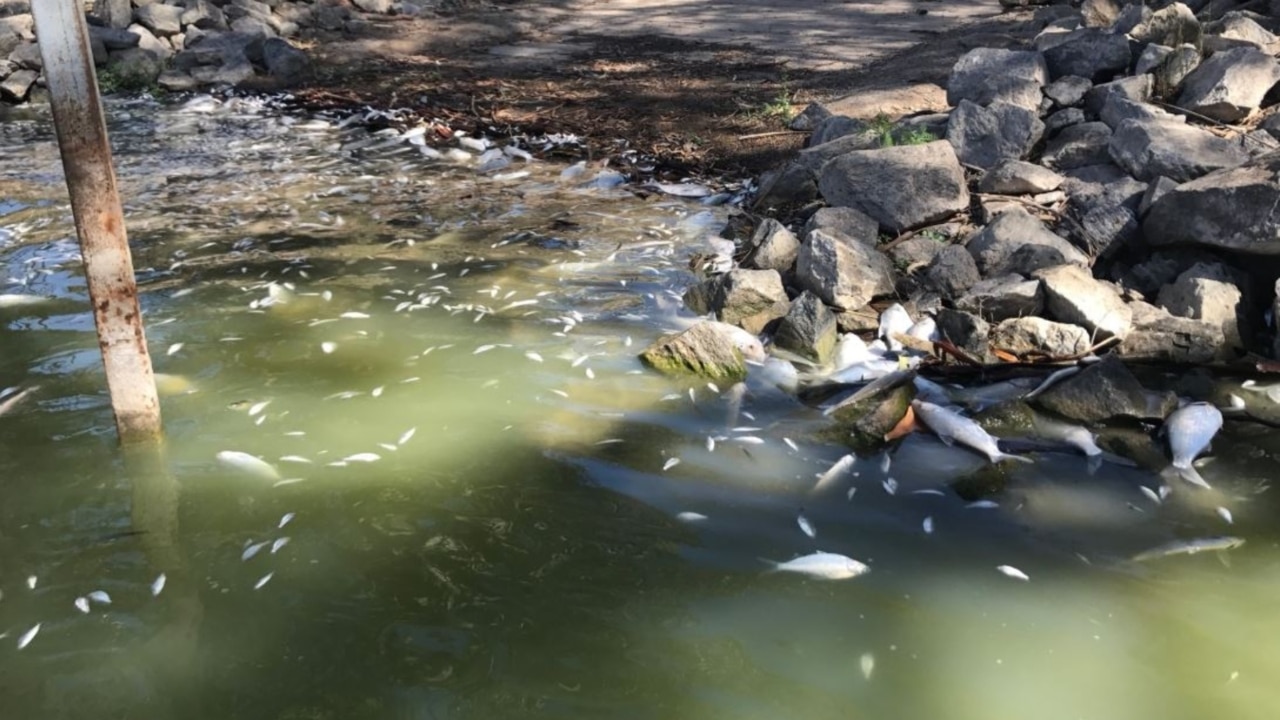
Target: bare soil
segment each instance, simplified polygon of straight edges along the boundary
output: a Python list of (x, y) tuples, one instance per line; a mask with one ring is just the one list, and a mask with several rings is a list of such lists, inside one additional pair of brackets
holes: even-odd
[(1027, 35), (1029, 15), (992, 13), (996, 1), (952, 0), (949, 5), (968, 7), (943, 17), (928, 14), (941, 3), (886, 0), (871, 5), (897, 7), (897, 14), (878, 15), (868, 10), (824, 24), (820, 16), (834, 6), (822, 0), (794, 0), (783, 19), (727, 12), (706, 17), (707, 3), (648, 0), (586, 1), (583, 7), (543, 0), (533, 2), (481, 3), (447, 6), (419, 18), (364, 16), (355, 33), (316, 38), (310, 49), (318, 64), (314, 80), (297, 95), (312, 107), (363, 106), (411, 109), (422, 118), (435, 121), (441, 139), (454, 130), (496, 136), (572, 133), (582, 138), (588, 158), (616, 158), (630, 151), (664, 178), (750, 176), (775, 165), (802, 146), (806, 133), (786, 130), (786, 119), (812, 101), (834, 102), (840, 111), (855, 115), (878, 102), (886, 92), (897, 99), (887, 106), (892, 115), (936, 106), (941, 89), (956, 58), (975, 46), (1011, 46)]

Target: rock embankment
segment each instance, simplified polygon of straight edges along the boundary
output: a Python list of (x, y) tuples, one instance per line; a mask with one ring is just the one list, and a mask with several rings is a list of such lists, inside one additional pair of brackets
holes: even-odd
[[(361, 22), (360, 13), (417, 15), (422, 8), (408, 1), (379, 0), (93, 0), (86, 11), (91, 46), (100, 84), (107, 90), (159, 88), (175, 91), (257, 82), (266, 87), (289, 87), (306, 78), (310, 63), (300, 41), (315, 37), (318, 33), (347, 30)], [(42, 61), (28, 0), (0, 0), (0, 102), (21, 102), (43, 84)]]

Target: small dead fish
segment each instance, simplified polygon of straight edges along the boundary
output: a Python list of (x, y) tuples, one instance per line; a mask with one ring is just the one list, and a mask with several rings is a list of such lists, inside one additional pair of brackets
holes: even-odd
[(532, 361), (539, 363), (543, 363), (544, 361), (543, 357), (538, 353), (533, 351), (529, 351), (525, 353), (525, 357)]
[(1156, 491), (1144, 485), (1140, 485), (1139, 490), (1153, 502), (1156, 504), (1162, 504), (1163, 500)]
[(282, 516), (278, 524), (278, 529), (282, 529), (296, 517), (296, 513), (288, 512)]
[(346, 319), (367, 319), (371, 316), (362, 312), (353, 311), (349, 311), (341, 314), (339, 317)]
[(495, 349), (498, 345), (490, 344), (482, 345), (476, 348), (472, 355), (478, 355)]
[(882, 485), (887, 494), (892, 495), (896, 494), (898, 487), (897, 481), (893, 478), (889, 477), (882, 482)]
[(1134, 562), (1140, 562), (1177, 555), (1192, 555), (1207, 551), (1225, 551), (1241, 547), (1246, 541), (1242, 538), (1231, 536), (1213, 537), (1189, 540), (1180, 540), (1161, 545), (1139, 553), (1131, 558)]
[(731, 441), (742, 444), (755, 445), (764, 444), (764, 439), (757, 436), (738, 436), (731, 438)]
[(801, 512), (797, 514), (796, 521), (798, 525), (804, 534), (811, 538), (816, 538), (816, 531), (812, 524), (804, 514), (802, 510)]
[(925, 534), (932, 534), (934, 531), (934, 522), (932, 516), (928, 516), (923, 520), (922, 524), (922, 528)]
[(256, 457), (240, 451), (222, 451), (216, 454), (216, 459), (224, 465), (250, 475), (269, 480), (279, 480), (280, 476), (278, 471), (270, 464)]
[(338, 348), (337, 343), (331, 342), (325, 341), (327, 342), (322, 342), (320, 346), (323, 353), (327, 354), (331, 354)]
[(1223, 417), (1220, 411), (1211, 404), (1202, 402), (1189, 404), (1173, 412), (1166, 420), (1163, 428), (1168, 440), (1172, 457), (1172, 466), (1178, 476), (1190, 483), (1205, 488), (1210, 487), (1191, 463), (1206, 449), (1222, 426)]
[(284, 536), (275, 540), (271, 545), (270, 553), (275, 554), (289, 543), (291, 539), (287, 536)]
[(34, 639), (39, 632), (42, 623), (37, 623), (20, 637), (17, 642), (17, 649), (21, 650), (28, 646)]
[(828, 488), (852, 468), (857, 458), (852, 454), (846, 454), (840, 458), (826, 471), (818, 476), (818, 480), (810, 492), (815, 493), (820, 492)]
[(398, 439), (396, 445), (402, 446), (406, 443), (415, 435), (416, 431), (416, 427), (409, 429), (403, 433), (401, 435)]
[(99, 590), (88, 593), (86, 597), (90, 600), (101, 604), (110, 605), (112, 601), (108, 593), (104, 591)]
[(168, 356), (172, 356), (176, 354), (182, 350), (185, 344), (180, 342), (171, 345), (167, 350), (166, 355)]
[(681, 512), (676, 515), (676, 519), (685, 522), (700, 522), (708, 519), (708, 516), (697, 512), (685, 511), (686, 512)]
[(279, 460), (281, 462), (285, 462), (301, 464), (312, 464), (313, 461), (305, 457), (294, 455), (281, 456)]
[(772, 571), (796, 573), (819, 579), (838, 580), (856, 578), (870, 571), (868, 566), (858, 561), (843, 555), (819, 551), (781, 563), (761, 558), (772, 565)]
[(16, 393), (0, 402), (0, 417), (9, 412), (33, 392), (39, 389), (38, 387), (31, 387)]
[(76, 598), (73, 603), (77, 610), (85, 614), (90, 613), (90, 604), (88, 598), (82, 596)]
[(999, 565), (996, 569), (1003, 574), (1012, 578), (1024, 581), (1029, 581), (1030, 577), (1022, 571), (1015, 567), (1008, 565)]
[(30, 591), (31, 590), (35, 590), (38, 582), (37, 576), (33, 575), (26, 578), (26, 583)]
[(381, 459), (381, 456), (375, 453), (369, 452), (359, 453), (343, 458), (343, 462), (363, 462), (368, 463), (375, 462)]
[(787, 437), (783, 437), (783, 441), (791, 450), (795, 452), (799, 452), (799, 448), (797, 444), (791, 439)]
[(154, 597), (159, 595), (164, 589), (166, 582), (166, 574), (160, 573), (150, 586), (151, 593)]
[(911, 404), (917, 417), (945, 443), (949, 445), (956, 442), (986, 455), (991, 462), (996, 463), (1006, 460), (1013, 460), (1031, 464), (1031, 459), (1004, 453), (1000, 450), (995, 439), (975, 421), (943, 407), (919, 400), (913, 400)]
[(865, 680), (870, 680), (875, 668), (875, 659), (873, 653), (867, 652), (860, 657), (860, 668)]
[(258, 590), (265, 586), (274, 576), (274, 572), (269, 572), (257, 581), (253, 587), (254, 590)]
[(261, 541), (263, 542), (253, 543), (246, 547), (241, 556), (242, 561), (247, 561), (259, 553), (262, 549), (268, 545), (270, 541)]
[(999, 504), (994, 501), (988, 500), (979, 500), (968, 503), (966, 506), (967, 509), (995, 509), (999, 507)]
[(1220, 506), (1215, 509), (1217, 513), (1227, 524), (1233, 524), (1233, 515), (1227, 508)]
[(270, 400), (257, 403), (251, 406), (248, 411), (248, 415), (252, 417), (256, 416), (262, 412), (271, 402)]
[(714, 452), (716, 445), (716, 440), (714, 437), (708, 436), (705, 442), (705, 446), (708, 452)]
[(672, 457), (666, 460), (663, 465), (662, 469), (664, 472), (680, 464), (680, 459)]

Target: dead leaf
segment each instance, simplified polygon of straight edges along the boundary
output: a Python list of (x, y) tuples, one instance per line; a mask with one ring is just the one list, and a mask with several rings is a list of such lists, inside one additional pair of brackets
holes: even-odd
[(908, 406), (906, 412), (902, 418), (884, 437), (885, 442), (889, 442), (896, 439), (911, 433), (916, 429), (915, 417), (912, 407)]

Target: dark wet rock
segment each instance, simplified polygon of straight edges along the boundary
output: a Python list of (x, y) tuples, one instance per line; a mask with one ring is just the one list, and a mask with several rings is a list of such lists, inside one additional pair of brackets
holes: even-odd
[(1195, 46), (1185, 45), (1174, 48), (1151, 73), (1154, 79), (1153, 92), (1156, 97), (1166, 99), (1174, 99), (1182, 89), (1184, 80), (1200, 66), (1201, 60), (1200, 52)]
[(1020, 357), (1031, 355), (1046, 355), (1052, 357), (1073, 357), (1085, 353), (1091, 345), (1088, 332), (1076, 325), (1055, 322), (1036, 317), (1021, 317), (1003, 320), (992, 331), (990, 342), (992, 346)]
[(227, 20), (220, 7), (207, 0), (187, 0), (184, 11), (181, 16), (180, 21), (184, 27), (191, 25), (203, 30), (227, 30)]
[[(1071, 263), (1086, 265), (1089, 259), (1066, 240), (1050, 231), (1037, 219), (1018, 206), (1004, 212), (968, 241), (966, 246), (983, 277), (1003, 276), (1012, 273), (1027, 273), (1044, 265), (1033, 267), (1018, 267), (1036, 259), (1058, 259), (1052, 264)], [(1025, 254), (1015, 259), (1015, 255), (1025, 247), (1043, 247), (1046, 252), (1035, 257)]]
[(958, 297), (981, 279), (974, 259), (964, 246), (951, 244), (944, 247), (932, 260), (924, 272), (923, 286), (948, 299)]
[(1012, 274), (995, 277), (981, 281), (970, 287), (966, 294), (956, 299), (955, 304), (956, 309), (969, 313), (978, 315), (990, 322), (998, 322), (1012, 318), (1039, 315), (1043, 310), (1045, 304), (1040, 280), (1027, 280), (1021, 275)]
[(796, 282), (799, 287), (812, 292), (829, 305), (846, 310), (862, 307), (875, 297), (893, 293), (893, 269), (888, 259), (875, 248), (859, 242), (843, 242), (833, 235), (819, 229), (808, 235), (801, 246), (796, 265)]
[(1083, 108), (1088, 115), (1100, 115), (1108, 99), (1115, 97), (1119, 97), (1138, 103), (1147, 102), (1152, 97), (1153, 79), (1150, 75), (1137, 75), (1122, 78), (1095, 86), (1086, 93), (1083, 102)]
[(1088, 120), (1082, 109), (1076, 108), (1067, 108), (1050, 114), (1045, 120), (1045, 138), (1053, 138), (1066, 128), (1082, 124)]
[(736, 269), (722, 275), (712, 278), (692, 287), (687, 291), (684, 299), (687, 306), (697, 314), (715, 313), (716, 318), (722, 322), (738, 326), (752, 333), (760, 333), (766, 326), (787, 314), (788, 302), (779, 272), (773, 270)]
[(710, 321), (705, 321), (697, 324), (677, 335), (670, 335), (659, 338), (639, 355), (643, 363), (661, 372), (672, 374), (689, 373), (713, 379), (740, 380), (746, 378), (747, 370), (743, 353), (739, 346), (742, 341), (741, 329), (727, 324)]
[(776, 345), (822, 365), (826, 364), (830, 359), (837, 340), (837, 318), (815, 294), (805, 291), (792, 302), (789, 310), (779, 323), (774, 335), (774, 341)]
[(949, 308), (941, 308), (935, 317), (938, 330), (941, 336), (977, 359), (985, 362), (989, 355), (989, 346), (988, 342), (989, 326), (987, 322), (977, 315)]
[(1052, 80), (1069, 75), (1084, 77), (1096, 83), (1108, 81), (1127, 70), (1132, 61), (1132, 52), (1127, 38), (1122, 35), (1114, 35), (1098, 29), (1083, 29), (1072, 32), (1062, 43), (1044, 51), (1044, 57)]
[(812, 172), (799, 161), (793, 161), (763, 174), (760, 179), (760, 187), (752, 206), (756, 210), (764, 210), (797, 206), (813, 201), (818, 197), (817, 184)]
[(309, 68), (309, 60), (307, 54), (303, 51), (290, 45), (287, 41), (277, 38), (269, 38), (262, 44), (263, 63), (269, 74), (283, 86), (292, 86), (300, 83), (306, 78)]
[(1250, 47), (1224, 51), (1215, 54), (1203, 62), (1183, 80), (1182, 89), (1177, 101), (1178, 105), (1216, 120), (1229, 123), (1241, 120), (1258, 107), (1266, 94), (1280, 79), (1280, 64), (1270, 55), (1255, 48)]
[(800, 131), (812, 131), (817, 125), (821, 121), (833, 115), (833, 113), (820, 103), (811, 103), (789, 121), (788, 126), (789, 129)]
[(887, 392), (870, 397), (835, 411), (832, 416), (834, 420), (831, 438), (845, 443), (859, 452), (871, 452), (885, 444), (884, 437), (901, 421), (915, 396), (915, 387), (910, 383), (904, 383)]
[(1114, 352), (1124, 359), (1185, 364), (1197, 364), (1209, 362), (1218, 357), (1224, 344), (1224, 339), (1221, 327), (1208, 322), (1175, 316), (1166, 310), (1141, 301), (1129, 303), (1133, 313), (1133, 325), (1130, 333)]
[(1153, 245), (1183, 244), (1269, 255), (1280, 255), (1280, 217), (1275, 212), (1276, 198), (1280, 196), (1280, 151), (1268, 154), (1235, 168), (1217, 171), (1181, 185), (1164, 195), (1152, 205), (1143, 223), (1143, 231), (1147, 242)]
[(1109, 146), (1112, 159), (1136, 179), (1149, 181), (1163, 175), (1177, 182), (1187, 182), (1216, 170), (1238, 166), (1249, 160), (1249, 155), (1238, 144), (1197, 127), (1178, 122), (1129, 120), (1121, 124), (1112, 137)]
[(1044, 126), (1036, 111), (1003, 102), (996, 102), (984, 107), (963, 99), (951, 114), (946, 139), (954, 146), (958, 159), (964, 164), (987, 169), (1006, 159), (1020, 159), (1028, 154), (1044, 135)]
[(773, 270), (784, 275), (790, 272), (796, 260), (801, 242), (784, 226), (775, 219), (764, 219), (757, 228), (751, 239), (753, 250), (744, 265), (748, 267), (763, 270)]
[(1221, 263), (1198, 263), (1181, 274), (1172, 284), (1164, 286), (1159, 293), (1158, 304), (1174, 315), (1203, 321), (1220, 328), (1224, 341), (1224, 351), (1244, 348), (1241, 328), (1248, 328), (1244, 288), (1248, 280)]
[(1135, 241), (1141, 235), (1141, 226), (1136, 212), (1126, 206), (1106, 203), (1096, 203), (1076, 212), (1080, 238), (1089, 255), (1096, 258), (1109, 258)]
[(1063, 181), (1063, 177), (1056, 172), (1032, 163), (1016, 160), (1007, 160), (997, 164), (983, 175), (979, 183), (979, 190), (984, 193), (1015, 195), (1044, 193), (1058, 189)]
[(38, 77), (38, 73), (33, 70), (21, 69), (13, 72), (0, 83), (0, 99), (16, 102), (22, 102), (25, 98)]
[(1147, 390), (1115, 355), (1105, 355), (1102, 360), (1087, 367), (1080, 372), (1052, 386), (1034, 399), (1033, 404), (1068, 419), (1088, 423), (1102, 422), (1116, 418), (1163, 419), (1177, 407), (1177, 397), (1171, 392), (1157, 393)]
[(892, 232), (900, 232), (941, 221), (968, 207), (969, 195), (963, 172), (951, 144), (944, 140), (917, 145), (898, 146), (847, 153), (826, 165), (819, 180), (819, 190), (829, 205), (852, 207), (870, 216), (882, 228)]
[(878, 243), (878, 224), (864, 213), (849, 207), (826, 207), (818, 210), (805, 222), (802, 235), (806, 236), (815, 230), (822, 230), (840, 237), (874, 246)]
[(1138, 212), (1138, 217), (1145, 217), (1150, 208), (1158, 199), (1178, 186), (1178, 183), (1166, 177), (1161, 176), (1152, 181), (1149, 185), (1147, 190), (1143, 195)]
[(987, 106), (995, 102), (1004, 102), (1033, 111), (1040, 105), (1041, 89), (1048, 81), (1048, 71), (1043, 57), (1039, 52), (981, 48), (976, 48), (963, 55), (953, 68), (947, 86), (947, 103), (955, 108), (965, 99), (980, 106)]
[(1131, 327), (1132, 313), (1112, 286), (1094, 278), (1088, 269), (1075, 265), (1062, 265), (1036, 271), (1033, 276), (1040, 279), (1044, 290), (1047, 313), (1050, 318), (1084, 327), (1099, 341), (1112, 337), (1124, 338)]
[(1074, 107), (1080, 104), (1089, 90), (1093, 87), (1093, 83), (1086, 78), (1072, 75), (1068, 75), (1054, 81), (1044, 88), (1044, 95), (1060, 108)]
[(133, 19), (157, 36), (166, 37), (177, 34), (182, 30), (181, 19), (185, 9), (175, 6), (157, 2), (151, 4), (139, 6), (133, 10)]
[(140, 36), (121, 28), (107, 28), (90, 25), (89, 30), (90, 37), (100, 40), (108, 50), (121, 50), (139, 46)]
[(104, 27), (121, 29), (126, 28), (133, 20), (133, 14), (130, 0), (95, 0), (92, 7), (91, 14), (102, 23)]
[(1068, 170), (1094, 164), (1110, 162), (1109, 146), (1112, 130), (1102, 122), (1088, 122), (1066, 127), (1047, 143), (1042, 156), (1043, 163), (1048, 167), (1058, 170)]
[(1184, 44), (1199, 45), (1203, 34), (1201, 25), (1190, 8), (1182, 3), (1173, 3), (1166, 7), (1147, 14), (1125, 31), (1139, 43), (1150, 43), (1172, 47)]

